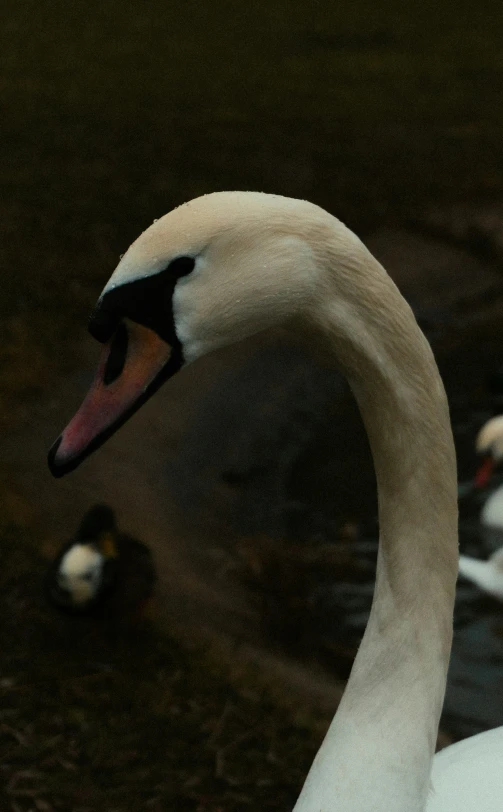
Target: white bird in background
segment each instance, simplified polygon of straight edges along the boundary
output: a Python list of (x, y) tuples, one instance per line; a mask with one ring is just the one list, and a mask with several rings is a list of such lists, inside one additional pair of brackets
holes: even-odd
[[(481, 429), (476, 440), (476, 451), (482, 457), (482, 461), (475, 476), (474, 482), (475, 488), (482, 488), (486, 486), (495, 468), (503, 459), (503, 414), (489, 420)], [(490, 495), (485, 502), (480, 515), (481, 523), (488, 527), (503, 529), (503, 485)]]
[(468, 812), (495, 812), (503, 807), (503, 727), (446, 749), (432, 763), (450, 655), (458, 554), (456, 461), (445, 394), (432, 353), (410, 309), (385, 271), (353, 233), (328, 213), (308, 202), (257, 193), (232, 192), (208, 195), (181, 206), (154, 223), (127, 251), (102, 293), (90, 323), (91, 333), (105, 345), (95, 380), (83, 404), (49, 453), (50, 468), (57, 477), (77, 466), (84, 457), (102, 443), (164, 381), (186, 363), (278, 324), (326, 349), (347, 376), (358, 402), (371, 443), (379, 492), (380, 545), (373, 609), (342, 700), (313, 764), (294, 812)]
[[(459, 562), (459, 574), (476, 584), (480, 589), (498, 599), (503, 600), (503, 547), (491, 555), (487, 562), (461, 554)], [(481, 428), (476, 440), (476, 450), (482, 457), (482, 461), (475, 475), (474, 484), (476, 488), (482, 488), (487, 485), (494, 469), (503, 458), (503, 415), (491, 419)], [(480, 516), (481, 524), (489, 528), (503, 530), (503, 485), (489, 495), (482, 508)]]

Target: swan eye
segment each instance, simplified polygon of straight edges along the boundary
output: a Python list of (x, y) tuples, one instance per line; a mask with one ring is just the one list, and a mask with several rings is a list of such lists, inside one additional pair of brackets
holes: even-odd
[(195, 264), (195, 260), (193, 257), (185, 256), (181, 256), (171, 261), (168, 266), (168, 271), (175, 274), (177, 278), (189, 274), (194, 268)]

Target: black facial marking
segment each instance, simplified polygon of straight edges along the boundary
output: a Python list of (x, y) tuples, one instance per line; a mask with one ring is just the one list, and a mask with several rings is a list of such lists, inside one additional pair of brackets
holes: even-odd
[(171, 354), (168, 361), (134, 403), (113, 423), (92, 440), (81, 454), (64, 462), (56, 462), (56, 456), (63, 437), (58, 438), (49, 451), (48, 462), (51, 473), (56, 477), (60, 477), (73, 470), (88, 456), (98, 448), (124, 424), (152, 395), (164, 382), (180, 370), (184, 362), (182, 347), (177, 337), (174, 322), (172, 297), (177, 280), (190, 273), (195, 265), (195, 258), (187, 256), (176, 257), (162, 272), (111, 288), (100, 299), (89, 320), (89, 331), (101, 344), (113, 339), (104, 372), (104, 384), (109, 385), (121, 375), (126, 360), (128, 339), (127, 328), (122, 322), (127, 318), (152, 330), (171, 346)]
[(128, 344), (128, 334), (127, 329), (124, 324), (120, 324), (111, 343), (109, 355), (106, 364), (103, 377), (104, 384), (108, 385), (114, 382), (121, 374), (123, 370), (127, 354)]
[(173, 260), (168, 266), (167, 270), (170, 274), (174, 274), (178, 278), (185, 275), (189, 274), (194, 268), (195, 264), (195, 258), (187, 256), (182, 256)]
[(183, 256), (175, 259), (161, 272), (120, 285), (106, 292), (99, 302), (92, 314), (89, 323), (89, 330), (92, 336), (103, 343), (110, 339), (123, 319), (128, 318), (153, 330), (164, 340), (171, 345), (177, 343), (172, 307), (172, 297), (177, 280), (189, 274), (194, 269), (195, 261), (193, 257)]

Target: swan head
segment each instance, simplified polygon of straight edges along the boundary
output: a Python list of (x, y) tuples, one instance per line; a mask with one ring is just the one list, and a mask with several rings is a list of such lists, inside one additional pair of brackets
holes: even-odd
[(490, 419), (481, 429), (476, 439), (476, 450), (481, 458), (481, 462), (476, 473), (475, 480), (476, 487), (483, 487), (487, 484), (494, 469), (503, 459), (503, 415)]
[(310, 202), (251, 192), (223, 192), (204, 196), (183, 205), (153, 223), (128, 249), (104, 289), (91, 316), (89, 326), (92, 336), (104, 345), (95, 378), (83, 403), (49, 453), (49, 467), (56, 477), (71, 470), (100, 445), (168, 379), (184, 365), (212, 351), (241, 340), (267, 328), (290, 321), (306, 309), (314, 288), (318, 267), (315, 247), (337, 220)]

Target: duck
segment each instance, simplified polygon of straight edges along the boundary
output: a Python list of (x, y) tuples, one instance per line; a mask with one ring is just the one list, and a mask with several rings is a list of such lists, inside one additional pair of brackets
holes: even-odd
[[(486, 422), (479, 432), (476, 439), (476, 450), (481, 459), (479, 466), (474, 479), (475, 490), (485, 488), (488, 484), (495, 468), (503, 461), (503, 415), (499, 415)], [(503, 486), (500, 486), (490, 494), (485, 501), (480, 514), (480, 521), (482, 525), (491, 528), (503, 530)]]
[(372, 451), (378, 490), (380, 537), (375, 590), (369, 620), (341, 701), (296, 802), (295, 812), (497, 812), (503, 796), (503, 727), (452, 745), (433, 758), (452, 642), (454, 600), (458, 568), (458, 527), (456, 458), (445, 391), (431, 349), (410, 308), (382, 266), (353, 232), (328, 212), (310, 202), (256, 192), (216, 192), (185, 203), (150, 225), (127, 250), (102, 292), (89, 323), (90, 334), (103, 345), (96, 376), (81, 406), (49, 451), (49, 467), (56, 478), (70, 472), (112, 435), (159, 387), (185, 366), (222, 347), (229, 347), (271, 327), (280, 326), (321, 350), (347, 378), (360, 409)]
[(137, 612), (140, 616), (152, 596), (155, 580), (155, 568), (150, 550), (144, 544), (118, 530), (114, 511), (107, 504), (96, 504), (86, 512), (74, 536), (64, 545), (46, 572), (45, 585), (46, 598), (53, 607), (66, 614), (85, 616), (103, 616), (109, 619), (131, 619)]

